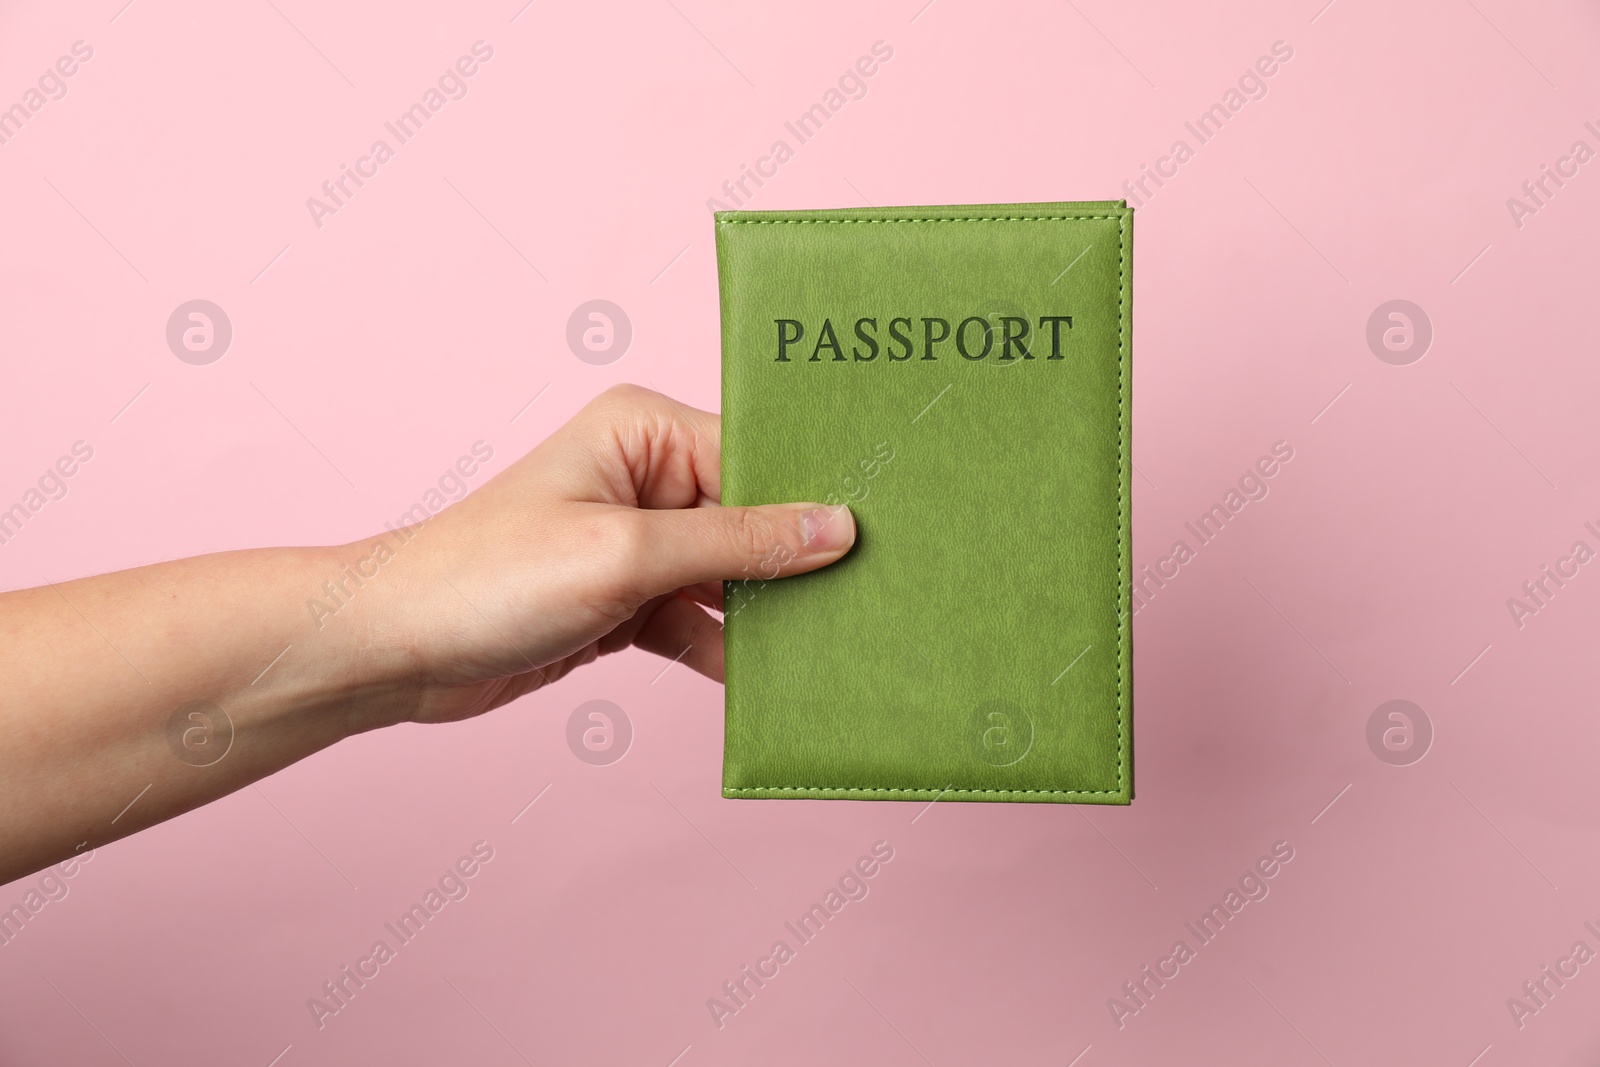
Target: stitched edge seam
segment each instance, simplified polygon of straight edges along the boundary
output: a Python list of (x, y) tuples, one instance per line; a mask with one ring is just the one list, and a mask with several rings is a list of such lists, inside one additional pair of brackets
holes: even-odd
[(1131, 793), (1131, 786), (1126, 779), (1127, 773), (1123, 732), (1123, 718), (1126, 711), (1123, 678), (1124, 627), (1131, 624), (1131, 611), (1126, 619), (1121, 610), (1122, 590), (1131, 584), (1131, 574), (1124, 571), (1124, 526), (1122, 512), (1129, 502), (1122, 459), (1125, 445), (1124, 430), (1124, 369), (1129, 348), (1124, 323), (1126, 317), (1125, 294), (1129, 287), (1126, 259), (1126, 216), (1119, 216), (1118, 345), (1118, 393), (1117, 484), (1118, 506), (1117, 529), (1117, 562), (1118, 584), (1114, 591), (1114, 610), (1117, 615), (1117, 703), (1118, 793)]
[(797, 792), (853, 792), (876, 793), (880, 792), (934, 794), (942, 795), (955, 794), (1040, 794), (1063, 795), (1119, 795), (1122, 790), (967, 789), (904, 788), (896, 787), (839, 787), (817, 786), (797, 787), (775, 786), (756, 786), (752, 787), (724, 787), (722, 792), (767, 792), (774, 791)]
[(1125, 217), (1120, 215), (1075, 215), (1071, 216), (1002, 216), (959, 218), (907, 218), (885, 219), (778, 219), (772, 220), (750, 219), (737, 219), (721, 221), (719, 225), (855, 224), (864, 223), (951, 223), (1013, 221), (1102, 221), (1119, 220)]
[(1122, 671), (1124, 629), (1128, 622), (1121, 614), (1121, 591), (1124, 584), (1122, 511), (1125, 503), (1122, 456), (1124, 443), (1123, 418), (1124, 368), (1127, 356), (1124, 294), (1127, 287), (1126, 248), (1126, 227), (1127, 213), (1115, 215), (1028, 216), (997, 216), (966, 218), (820, 219), (726, 220), (718, 225), (754, 225), (983, 222), (1012, 221), (1117, 221), (1119, 233), (1117, 392), (1118, 415), (1117, 462), (1118, 473), (1117, 554), (1118, 585), (1114, 591), (1114, 610), (1118, 616), (1117, 633), (1117, 737), (1118, 789), (1111, 790), (953, 789), (884, 787), (784, 786), (723, 787), (722, 793), (783, 792), (936, 793), (940, 794), (1051, 795), (1075, 796), (1126, 795), (1126, 756), (1123, 739), (1123, 718), (1126, 710)]

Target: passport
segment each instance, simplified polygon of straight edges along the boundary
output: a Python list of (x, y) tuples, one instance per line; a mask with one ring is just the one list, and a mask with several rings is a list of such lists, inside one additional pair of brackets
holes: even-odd
[(844, 559), (815, 573), (788, 577), (778, 554), (725, 586), (726, 706), (723, 795), (729, 798), (1032, 802), (1126, 804), (1133, 798), (1130, 481), (1131, 463), (1131, 210), (1121, 201), (714, 213), (722, 335), (722, 504), (736, 506), (808, 500), (851, 507), (858, 541)]

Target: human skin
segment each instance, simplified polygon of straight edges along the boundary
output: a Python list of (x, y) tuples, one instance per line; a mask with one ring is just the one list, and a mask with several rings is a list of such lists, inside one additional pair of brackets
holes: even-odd
[[(445, 723), (477, 716), (557, 680), (600, 656), (632, 646), (674, 659), (716, 680), (724, 675), (720, 611), (723, 579), (798, 574), (832, 563), (850, 550), (856, 531), (849, 510), (808, 503), (721, 507), (719, 417), (630, 385), (606, 391), (542, 443), (467, 497), (417, 526), (340, 546), (248, 549), (191, 558), (0, 595), (0, 667), (9, 684), (0, 711), (0, 883), (8, 882), (226, 795), (351, 735), (404, 722)], [(209, 701), (231, 721), (234, 739), (223, 757), (203, 767), (178, 757), (172, 742), (174, 712), (193, 701)], [(333, 613), (314, 617), (307, 603), (382, 541), (393, 555)]]

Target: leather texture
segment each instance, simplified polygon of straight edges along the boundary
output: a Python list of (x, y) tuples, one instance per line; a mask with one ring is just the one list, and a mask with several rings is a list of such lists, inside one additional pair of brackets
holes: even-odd
[(771, 579), (783, 556), (744, 581), (727, 583), (724, 797), (1127, 804), (1133, 797), (1130, 559), (1132, 211), (1119, 201), (715, 214), (722, 327), (722, 501), (728, 505), (812, 500), (851, 506), (858, 542), (843, 560), (814, 574)]

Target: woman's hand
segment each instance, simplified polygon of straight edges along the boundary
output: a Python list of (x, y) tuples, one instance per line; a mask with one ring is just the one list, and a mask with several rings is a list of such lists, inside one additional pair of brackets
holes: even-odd
[[(706, 609), (721, 606), (720, 580), (795, 574), (833, 563), (850, 548), (856, 531), (848, 511), (807, 504), (720, 508), (718, 420), (646, 389), (612, 388), (546, 441), (465, 499), (415, 526), (334, 548), (273, 548), (223, 552), (0, 595), (0, 672), (8, 682), (0, 708), (0, 884), (136, 831), (243, 787), (352, 734), (404, 721), (444, 722), (480, 715), (609, 652), (635, 644), (719, 679), (724, 668), (720, 624)], [(336, 584), (346, 592), (335, 610), (316, 611), (317, 593)]]
[[(394, 560), (384, 566), (366, 617), (394, 663), (406, 661), (395, 649), (410, 648), (409, 668), (418, 691), (413, 721), (452, 721), (488, 711), (604, 655), (634, 644), (721, 681), (723, 672), (722, 624), (705, 609), (722, 609), (722, 580), (798, 574), (835, 562), (852, 546), (856, 530), (848, 510), (807, 503), (721, 508), (719, 418), (646, 389), (624, 385), (607, 391), (539, 446), (462, 501), (422, 524), (384, 537), (394, 548)], [(357, 542), (349, 549), (369, 553), (371, 542)]]

